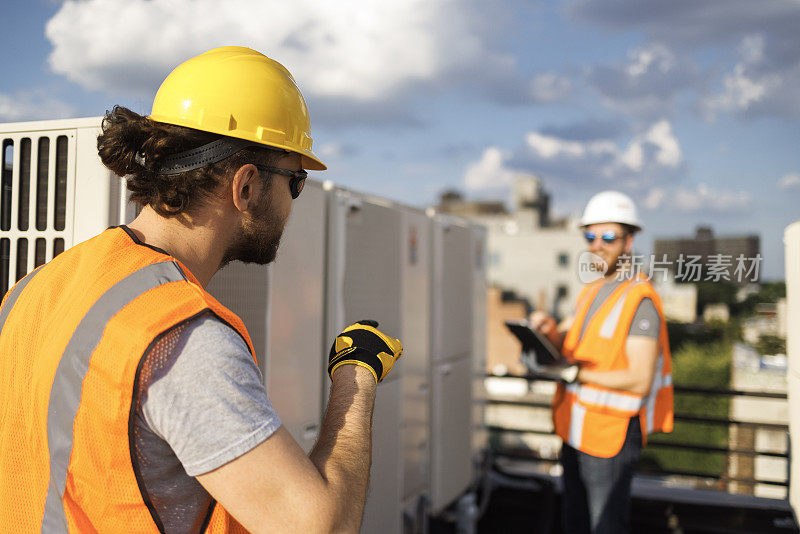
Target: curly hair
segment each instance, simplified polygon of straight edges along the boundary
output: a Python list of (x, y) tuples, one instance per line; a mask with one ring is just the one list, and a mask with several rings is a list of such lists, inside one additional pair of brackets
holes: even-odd
[(244, 164), (257, 161), (272, 165), (279, 156), (274, 153), (254, 148), (246, 148), (223, 160), (205, 167), (172, 175), (159, 174), (153, 170), (163, 158), (201, 146), (219, 139), (220, 135), (178, 126), (157, 122), (121, 106), (116, 106), (105, 114), (97, 141), (98, 154), (103, 164), (119, 177), (127, 177), (127, 187), (130, 192), (130, 200), (143, 207), (149, 205), (162, 217), (173, 217), (183, 213), (191, 213), (210, 199), (233, 172)]

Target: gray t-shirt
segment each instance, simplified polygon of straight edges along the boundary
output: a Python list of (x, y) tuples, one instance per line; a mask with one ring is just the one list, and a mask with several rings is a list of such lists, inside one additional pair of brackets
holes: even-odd
[[(642, 336), (658, 338), (660, 329), (660, 317), (656, 309), (654, 304), (650, 298), (643, 298), (639, 304), (632, 320), (628, 336)], [(622, 280), (613, 279), (605, 282), (598, 291), (589, 308), (582, 326), (580, 338), (582, 339), (584, 333), (591, 319), (600, 307), (622, 282)]]
[(136, 394), (136, 415), (134, 421), (134, 447), (144, 492), (167, 533), (192, 533), (201, 531), (213, 499), (194, 477), (212, 471), (247, 452), (268, 438), (282, 425), (267, 396), (261, 374), (241, 336), (232, 328), (209, 312), (186, 323), (174, 327), (159, 338), (145, 357)]

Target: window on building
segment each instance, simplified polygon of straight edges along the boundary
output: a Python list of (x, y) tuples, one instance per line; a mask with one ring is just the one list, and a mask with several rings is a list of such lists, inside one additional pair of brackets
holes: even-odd
[(564, 267), (568, 266), (569, 262), (569, 257), (567, 253), (566, 253), (561, 252), (558, 256), (558, 264), (560, 267)]

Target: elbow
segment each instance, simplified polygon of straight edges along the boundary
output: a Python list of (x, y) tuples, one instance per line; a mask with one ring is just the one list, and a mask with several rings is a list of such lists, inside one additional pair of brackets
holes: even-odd
[(635, 394), (645, 397), (649, 395), (651, 391), (651, 381), (647, 381), (645, 382), (641, 381), (634, 384), (630, 391)]
[(316, 518), (314, 518), (313, 525), (309, 525), (310, 529), (309, 530), (303, 529), (307, 532), (334, 533), (339, 531), (340, 518), (338, 516), (335, 506), (327, 505), (315, 509)]

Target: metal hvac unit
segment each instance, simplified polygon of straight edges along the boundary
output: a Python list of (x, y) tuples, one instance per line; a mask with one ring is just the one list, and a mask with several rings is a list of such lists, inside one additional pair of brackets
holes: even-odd
[[(800, 332), (797, 327), (800, 322), (800, 220), (788, 226), (784, 233), (786, 289), (787, 304), (786, 331), (787, 335), (786, 344), (788, 360), (787, 378), (788, 382), (789, 435), (796, 437), (790, 440), (791, 449), (790, 454), (792, 458), (800, 458), (800, 441), (797, 437), (800, 430)], [(794, 511), (796, 518), (800, 512), (800, 462), (795, 461), (790, 464), (790, 477), (789, 500)]]
[(430, 244), (431, 220), (422, 212), (408, 208), (404, 211), (403, 244), (399, 259), (403, 266), (403, 325), (402, 340), (404, 344), (404, 354), (401, 360), (403, 368), (402, 381), (402, 461), (403, 469), (402, 485), (403, 508), (406, 514), (416, 522), (424, 520), (419, 516), (425, 505), (420, 499), (428, 498), (430, 491), (429, 473), (430, 469), (430, 335), (431, 249)]
[[(403, 214), (397, 207), (386, 201), (343, 190), (334, 190), (329, 205), (329, 313), (329, 338), (333, 339), (345, 326), (362, 319), (374, 319), (380, 322), (380, 330), (400, 338), (403, 330), (402, 309), (403, 298), (402, 265), (397, 255), (402, 248)], [(362, 528), (363, 533), (399, 534), (401, 527), (401, 414), (403, 363), (401, 359), (397, 366), (378, 387), (373, 418), (372, 445), (372, 465)]]
[(462, 220), (439, 215), (435, 217), (432, 227), (431, 346), (431, 464), (430, 468), (431, 506), (433, 512), (437, 513), (450, 504), (469, 487), (472, 477), (472, 433), (473, 319), (473, 229)]
[(2, 172), (0, 194), (0, 296), (28, 272), (50, 260), (64, 250), (101, 232), (108, 227), (128, 222), (133, 217), (133, 208), (126, 201), (122, 181), (102, 165), (97, 155), (96, 143), (101, 117), (0, 124), (1, 166)]
[(206, 289), (243, 320), (251, 336), (269, 397), (284, 425), (305, 451), (309, 452), (316, 441), (322, 416), (322, 397), (327, 349), (324, 334), (324, 290), (326, 251), (325, 245), (326, 227), (326, 193), (318, 182), (307, 180), (303, 193), (293, 204), (292, 213), (283, 235), (276, 262), (268, 266), (233, 262), (217, 273)]
[(472, 453), (474, 458), (488, 447), (488, 433), (485, 427), (485, 419), (484, 415), (487, 396), (485, 386), (487, 338), (487, 234), (485, 226), (472, 225), (473, 246), (472, 250), (473, 262), (472, 291), (473, 305), (472, 318), (473, 322), (472, 371), (472, 389), (473, 403), (472, 426)]

